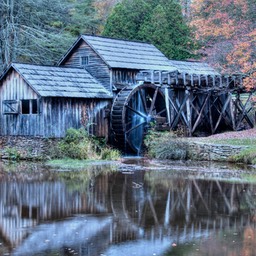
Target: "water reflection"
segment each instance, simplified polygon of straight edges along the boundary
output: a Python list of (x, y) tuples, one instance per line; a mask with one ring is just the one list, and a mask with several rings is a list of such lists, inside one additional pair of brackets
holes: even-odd
[(87, 256), (152, 255), (255, 255), (256, 235), (256, 187), (254, 175), (251, 171), (250, 183), (245, 171), (225, 168), (221, 166), (196, 166), (191, 163), (181, 164), (166, 162), (150, 162), (139, 159), (135, 162), (130, 159), (119, 166), (103, 165), (95, 165), (80, 171), (64, 171), (48, 169), (44, 165), (32, 164), (28, 165), (24, 163), (18, 166), (0, 165), (0, 255), (83, 255)]

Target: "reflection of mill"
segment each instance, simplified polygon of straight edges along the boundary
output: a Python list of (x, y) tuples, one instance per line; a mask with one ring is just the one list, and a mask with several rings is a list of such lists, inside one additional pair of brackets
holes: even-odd
[(169, 185), (167, 177), (162, 177), (162, 185), (159, 177), (162, 173), (155, 173), (158, 177), (154, 177), (153, 182), (154, 184), (150, 184), (152, 177), (147, 177), (148, 182), (145, 182), (144, 177), (138, 178), (138, 175), (132, 175), (120, 176), (115, 178), (116, 183), (112, 188), (111, 204), (114, 215), (119, 221), (121, 226), (126, 228), (125, 232), (126, 236), (122, 237), (123, 234), (121, 228), (119, 227), (115, 237), (116, 241), (131, 239), (135, 237), (153, 238), (156, 239), (166, 235), (177, 241), (183, 237), (186, 241), (191, 240), (203, 234), (210, 234), (211, 230), (231, 230), (245, 227), (247, 225), (254, 225), (256, 204), (255, 205), (256, 191), (255, 186), (246, 184), (224, 183), (217, 180), (211, 181), (199, 181), (196, 179), (169, 179)]
[[(94, 177), (92, 181), (85, 184), (81, 183), (71, 189), (67, 182), (34, 181), (18, 182), (1, 182), (0, 191), (0, 210), (1, 236), (10, 247), (14, 245), (23, 252), (29, 248), (35, 251), (36, 247), (31, 246), (32, 241), (48, 241), (54, 232), (63, 247), (67, 245), (78, 250), (85, 250), (99, 253), (118, 244), (122, 249), (122, 242), (129, 242), (138, 245), (143, 245), (141, 250), (146, 254), (154, 240), (154, 247), (169, 248), (171, 242), (182, 243), (190, 241), (203, 236), (209, 236), (213, 230), (224, 231), (230, 231), (250, 225), (254, 227), (255, 215), (255, 207), (256, 187), (248, 184), (230, 184), (225, 182), (190, 179), (185, 180), (167, 172), (141, 172), (125, 171), (105, 175), (101, 174)], [(83, 219), (71, 217), (78, 214), (78, 216), (84, 215), (90, 228), (84, 224)], [(50, 240), (48, 246), (52, 248), (59, 246)], [(72, 226), (71, 233), (63, 234), (67, 227)], [(93, 241), (94, 248), (89, 248), (90, 244), (88, 241)], [(84, 235), (91, 238), (84, 242)], [(71, 234), (74, 239), (67, 241)], [(92, 254), (80, 254), (84, 255), (94, 255)]]

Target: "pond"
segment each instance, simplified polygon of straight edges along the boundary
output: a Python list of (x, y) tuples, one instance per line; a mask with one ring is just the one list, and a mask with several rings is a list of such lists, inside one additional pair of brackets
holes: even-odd
[(62, 255), (107, 256), (125, 256), (129, 255), (142, 256), (157, 255), (161, 256), (180, 255), (185, 256), (256, 255), (256, 172), (252, 167), (230, 166), (223, 164), (185, 162), (153, 161), (142, 158), (134, 159), (126, 158), (120, 163), (94, 164), (78, 171), (63, 169), (52, 169), (42, 164), (26, 163), (12, 164), (0, 163), (0, 255)]

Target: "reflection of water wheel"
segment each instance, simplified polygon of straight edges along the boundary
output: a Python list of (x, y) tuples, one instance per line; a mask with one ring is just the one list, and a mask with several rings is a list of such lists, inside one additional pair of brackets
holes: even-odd
[(116, 145), (123, 149), (127, 152), (131, 151), (133, 152), (140, 153), (141, 145), (142, 147), (143, 138), (149, 127), (151, 123), (157, 122), (157, 120), (162, 119), (166, 120), (166, 108), (165, 103), (164, 96), (160, 88), (152, 84), (140, 84), (142, 85), (128, 86), (126, 87), (119, 92), (116, 97), (113, 104), (111, 114), (112, 129), (115, 137)]

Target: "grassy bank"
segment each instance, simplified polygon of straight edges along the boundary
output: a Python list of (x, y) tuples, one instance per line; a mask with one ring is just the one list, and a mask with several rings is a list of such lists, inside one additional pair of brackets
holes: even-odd
[[(230, 158), (230, 161), (235, 162), (237, 162), (249, 164), (256, 164), (256, 138), (243, 138), (241, 135), (241, 138), (237, 138), (219, 139), (208, 139), (209, 142), (214, 143), (219, 143), (228, 145), (243, 146), (247, 147), (247, 149), (243, 150), (238, 154), (235, 155)], [(241, 134), (242, 136), (242, 131)]]
[(87, 167), (96, 166), (105, 165), (109, 164), (114, 165), (115, 162), (110, 161), (106, 160), (82, 160), (66, 158), (64, 159), (55, 159), (47, 161), (45, 164), (47, 166), (54, 168), (69, 169), (67, 170), (74, 169), (83, 169)]
[[(215, 145), (222, 145), (237, 146), (245, 148), (241, 149), (239, 153), (232, 154), (224, 161), (239, 163), (256, 164), (256, 137), (247, 138), (243, 136), (243, 131), (234, 133), (234, 132), (227, 135), (224, 134), (218, 138), (213, 136), (201, 138), (182, 138), (178, 137), (175, 133), (171, 132), (163, 132), (165, 133), (151, 131), (147, 136), (145, 140), (145, 144), (147, 148), (147, 153), (149, 157), (153, 158), (162, 159), (183, 160), (187, 160), (191, 159), (196, 160), (202, 160), (198, 157), (199, 156), (205, 153), (201, 151), (200, 153), (196, 152), (195, 154), (191, 150), (191, 144), (196, 142), (197, 143), (201, 143)], [(235, 138), (229, 137), (234, 136)]]

